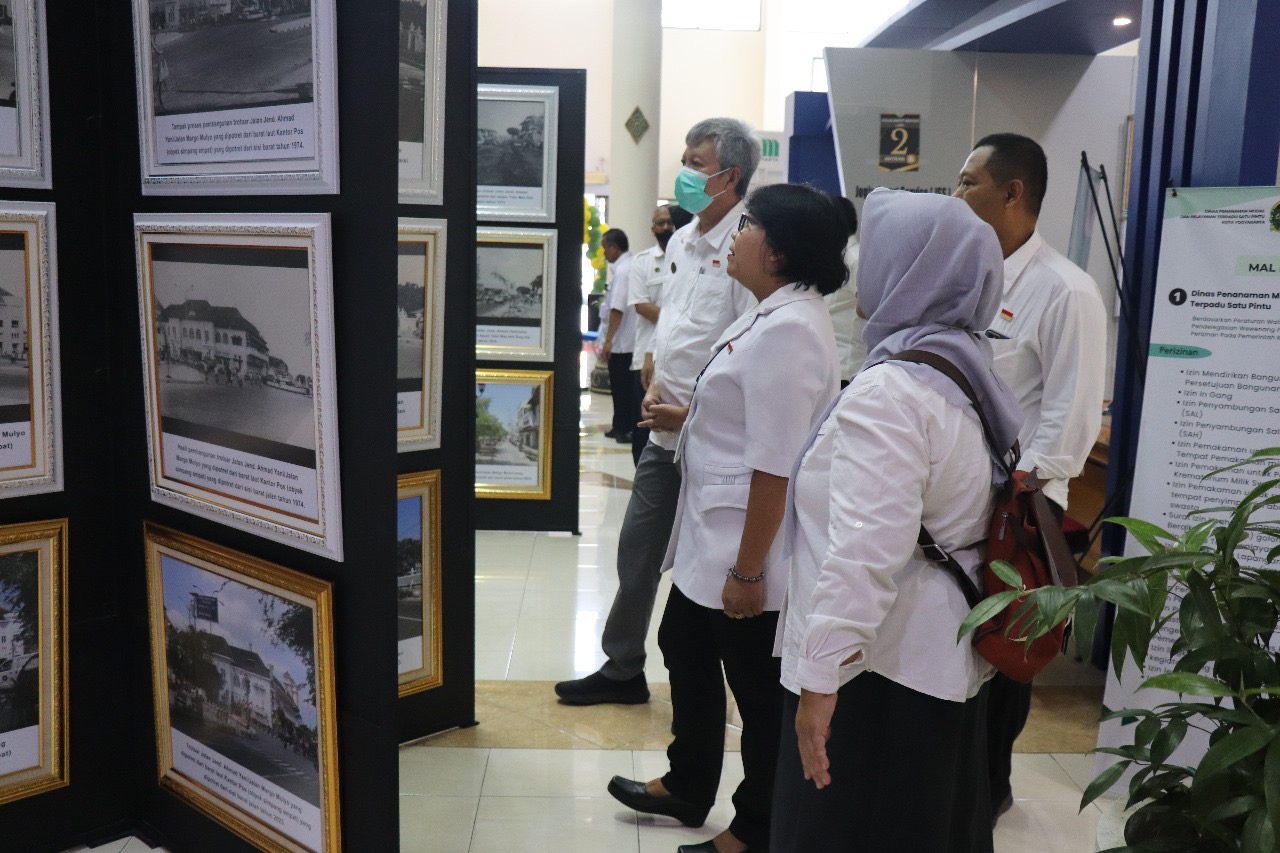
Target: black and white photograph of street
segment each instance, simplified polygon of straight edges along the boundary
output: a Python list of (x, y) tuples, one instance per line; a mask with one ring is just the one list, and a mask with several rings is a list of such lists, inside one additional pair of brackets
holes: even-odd
[(152, 77), (154, 111), (156, 115), (186, 114), (256, 106), (309, 103), (313, 101), (315, 64), (313, 55), (312, 0), (134, 0), (148, 5), (151, 38), (149, 47)]
[(540, 447), (540, 433), (541, 385), (478, 383), (476, 398), (476, 464), (518, 467), (528, 469), (527, 482), (537, 483)]
[(398, 565), (398, 673), (405, 673), (421, 668), (423, 661), (422, 643), (424, 635), (423, 551), (423, 509), (424, 499), (420, 494), (398, 499), (397, 507), (398, 517), (397, 555)]
[(163, 554), (161, 562), (170, 725), (200, 744), (314, 806), (320, 806), (319, 737), (316, 706), (314, 609)]
[(478, 103), (477, 168), (478, 184), (482, 186), (541, 187), (544, 179), (544, 134), (546, 105), (541, 103), (481, 98)]
[(399, 246), (398, 263), (397, 312), (398, 320), (397, 349), (397, 380), (411, 380), (409, 387), (401, 387), (400, 390), (421, 390), (424, 361), (425, 287), (430, 246), (422, 242), (400, 242)]
[[(157, 375), (162, 421), (166, 432), (180, 432), (170, 420), (208, 430), (224, 446), (286, 461), (313, 457), (316, 446), (316, 413), (312, 372), (313, 356), (308, 254), (305, 248), (210, 247), (187, 244), (151, 243)], [(188, 428), (183, 435), (202, 437)]]
[[(0, 6), (4, 10), (0, 19), (0, 108), (17, 108), (17, 61), (13, 19), (7, 6)], [(7, 140), (0, 141), (0, 151), (7, 150)]]
[(477, 247), (477, 283), (476, 288), (477, 322), (481, 324), (514, 320), (531, 321), (519, 325), (536, 325), (543, 317), (543, 277), (545, 248), (538, 245), (506, 243), (480, 243)]
[(27, 257), (23, 233), (0, 232), (0, 409), (13, 406), (28, 407), (27, 420), (31, 403), (30, 370), (28, 344), (27, 292)]
[(400, 0), (399, 35), (399, 142), (423, 143), (425, 138), (426, 48), (433, 35), (428, 32), (428, 18), (425, 0)]
[(0, 554), (0, 734), (34, 726), (39, 723), (40, 686), (39, 669), (39, 554), (36, 550)]

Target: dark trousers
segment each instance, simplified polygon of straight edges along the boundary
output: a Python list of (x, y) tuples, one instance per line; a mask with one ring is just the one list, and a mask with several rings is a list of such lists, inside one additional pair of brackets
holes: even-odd
[[(650, 437), (650, 429), (637, 427), (633, 429), (632, 453), (634, 463), (638, 465), (641, 454)], [(645, 392), (640, 380), (640, 370), (631, 371), (633, 393), (635, 402), (634, 407), (637, 421), (641, 420), (642, 414), (641, 407)]]
[(799, 697), (784, 690), (782, 735), (773, 808), (771, 852), (806, 851), (873, 853), (989, 853), (993, 849), (990, 806), (984, 781), (986, 775), (984, 726), (987, 688), (966, 703), (952, 702), (921, 694), (874, 673), (864, 671), (840, 689), (826, 748), (830, 764), (831, 784), (821, 790), (804, 778), (794, 725)]
[(610, 391), (614, 409), (612, 424), (612, 431), (619, 436), (632, 432), (639, 418), (638, 409), (634, 396), (630, 367), (633, 353), (626, 353), (613, 353), (609, 356), (608, 365), (610, 384)]
[[(1011, 776), (1013, 745), (1026, 724), (1031, 704), (1032, 685), (1017, 682), (997, 672), (989, 683), (987, 726), (989, 793), (992, 808), (997, 808), (1012, 795)], [(1065, 509), (1050, 499), (1047, 503), (1061, 525)]]
[(657, 638), (669, 673), (673, 710), (673, 741), (667, 750), (671, 770), (662, 779), (669, 792), (708, 811), (714, 804), (721, 773), (727, 709), (724, 682), (726, 676), (743, 719), (741, 753), (745, 776), (732, 798), (736, 814), (728, 829), (751, 849), (766, 849), (770, 833), (770, 816), (781, 721), (780, 661), (771, 654), (779, 613), (770, 611), (751, 619), (732, 620), (719, 609), (706, 608), (694, 602), (672, 586)]

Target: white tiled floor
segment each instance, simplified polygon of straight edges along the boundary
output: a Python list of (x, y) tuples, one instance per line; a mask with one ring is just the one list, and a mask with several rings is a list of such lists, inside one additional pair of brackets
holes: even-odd
[[(520, 851), (672, 851), (680, 844), (701, 842), (725, 827), (733, 814), (729, 798), (742, 773), (739, 755), (728, 752), (718, 802), (703, 829), (690, 830), (671, 820), (640, 815), (617, 804), (604, 789), (614, 773), (647, 780), (666, 771), (665, 754), (659, 751), (407, 747), (401, 750), (401, 849), (407, 853), (516, 853)], [(635, 473), (628, 448), (603, 438), (599, 428), (611, 416), (607, 397), (583, 395), (581, 537), (545, 533), (489, 532), (477, 534), (476, 677), (480, 680), (558, 680), (590, 674), (604, 661), (598, 639), (616, 587), (615, 562), (618, 532), (630, 491), (610, 485), (615, 477), (629, 481)], [(1092, 777), (1089, 755), (1015, 755), (1014, 760), (1015, 807), (1003, 817), (996, 831), (997, 853), (1078, 853), (1092, 850), (1100, 811), (1094, 804), (1078, 814), (1081, 791)], [(670, 583), (664, 579), (651, 628), (646, 676), (652, 683), (668, 680), (656, 644), (657, 624)]]

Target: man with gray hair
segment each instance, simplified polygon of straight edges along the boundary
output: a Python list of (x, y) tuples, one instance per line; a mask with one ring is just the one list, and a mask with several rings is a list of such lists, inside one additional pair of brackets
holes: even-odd
[(757, 303), (753, 295), (728, 276), (726, 257), (743, 208), (742, 200), (760, 159), (760, 143), (746, 123), (730, 118), (712, 118), (701, 121), (689, 130), (674, 191), (679, 205), (696, 217), (672, 236), (666, 251), (667, 278), (663, 286), (663, 305), (651, 343), (653, 371), (642, 406), (640, 426), (651, 429), (651, 436), (637, 463), (632, 492), (619, 537), (617, 564), (619, 586), (603, 631), (602, 648), (608, 659), (599, 671), (584, 678), (559, 683), (554, 687), (563, 704), (588, 705), (604, 703), (641, 704), (650, 698), (644, 673), (645, 645), (666, 548), (672, 530), (680, 486), (680, 471), (674, 459), (677, 439), (690, 402), (696, 378), (711, 356), (711, 348), (729, 325)]

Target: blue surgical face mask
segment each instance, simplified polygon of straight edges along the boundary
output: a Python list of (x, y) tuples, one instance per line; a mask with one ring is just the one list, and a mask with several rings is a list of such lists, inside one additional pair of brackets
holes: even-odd
[(683, 208), (693, 214), (699, 214), (712, 202), (713, 198), (727, 191), (728, 187), (714, 196), (708, 195), (705, 191), (706, 184), (710, 177), (714, 177), (729, 170), (724, 169), (711, 175), (703, 173), (689, 166), (683, 166), (677, 175), (675, 183), (675, 194), (678, 204)]

